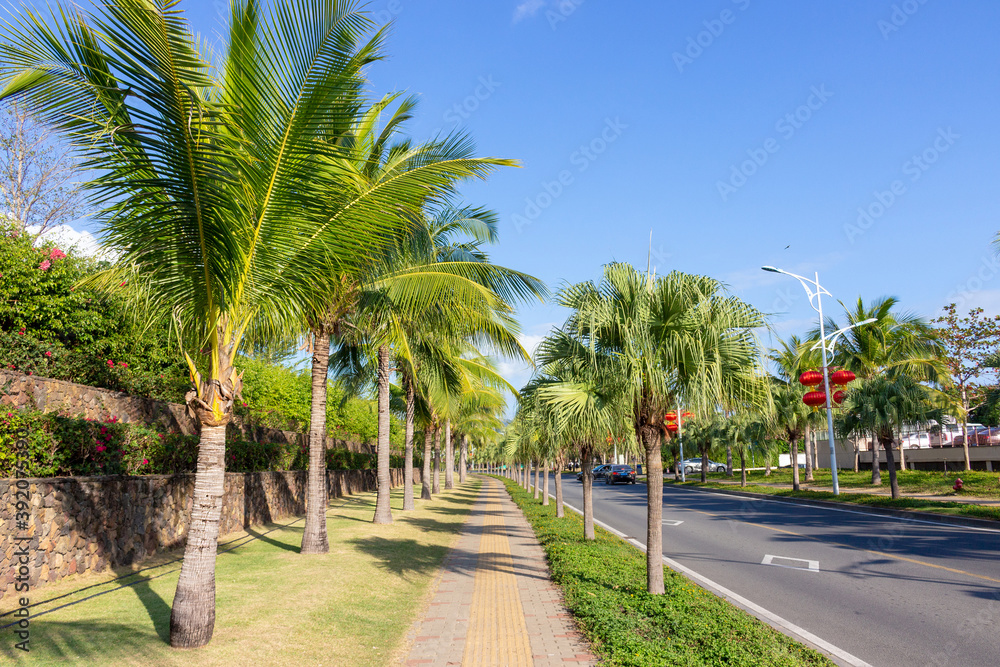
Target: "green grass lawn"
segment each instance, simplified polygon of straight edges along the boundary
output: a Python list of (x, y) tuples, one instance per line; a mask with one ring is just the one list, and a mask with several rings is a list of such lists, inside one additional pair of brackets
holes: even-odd
[(727, 665), (731, 667), (748, 667), (833, 665), (826, 657), (794, 641), (743, 611), (699, 587), (683, 576), (665, 568), (665, 595), (651, 595), (646, 592), (645, 554), (597, 526), (595, 542), (583, 540), (582, 517), (568, 510), (562, 519), (555, 519), (555, 504), (543, 506), (511, 480), (501, 478), (512, 497), (525, 513), (546, 553), (554, 581), (562, 588), (567, 607), (576, 616), (595, 649), (604, 659), (602, 665), (649, 667), (673, 665)]
[[(1000, 499), (1000, 473), (995, 472), (975, 471), (947, 472), (899, 470), (897, 474), (900, 491), (906, 493), (916, 493), (952, 496), (956, 501), (961, 501), (962, 497), (993, 498)], [(882, 470), (882, 486), (871, 486), (871, 470), (855, 472), (841, 470), (838, 475), (840, 488), (889, 491), (888, 471)], [(792, 471), (789, 469), (773, 470), (771, 476), (765, 476), (764, 471), (748, 471), (748, 484), (774, 483), (785, 484), (792, 484)], [(815, 471), (815, 481), (808, 484), (818, 486), (832, 486), (832, 478), (828, 468)], [(962, 492), (955, 493), (952, 488), (957, 478), (962, 478), (964, 486)], [(725, 474), (713, 473), (708, 476), (712, 480), (725, 479)], [(732, 479), (739, 480), (740, 476), (737, 469)], [(800, 478), (804, 484), (804, 470), (800, 470)], [(700, 478), (697, 473), (687, 478)]]
[[(300, 665), (342, 667), (395, 664), (404, 649), (405, 634), (425, 603), (429, 585), (466, 518), (478, 493), (479, 481), (472, 481), (429, 502), (417, 500), (417, 511), (402, 513), (402, 489), (393, 492), (394, 524), (372, 525), (375, 494), (364, 494), (333, 502), (328, 512), (330, 554), (306, 557), (298, 554), (304, 520), (289, 519), (223, 538), (217, 563), (217, 612), (214, 637), (206, 648), (180, 651), (168, 647), (170, 609), (180, 565), (176, 551), (142, 563), (142, 573), (121, 569), (116, 573), (73, 577), (31, 592), (32, 601), (57, 599), (34, 610), (36, 614), (66, 604), (72, 605), (31, 619), (30, 654), (15, 650), (11, 629), (1, 631), (0, 657), (18, 664), (143, 665), (171, 666), (176, 665)], [(14, 599), (5, 595), (0, 611), (12, 610)], [(3, 616), (0, 625), (10, 622), (11, 616)]]

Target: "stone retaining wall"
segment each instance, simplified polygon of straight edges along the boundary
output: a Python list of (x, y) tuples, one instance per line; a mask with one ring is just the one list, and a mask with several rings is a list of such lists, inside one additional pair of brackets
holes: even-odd
[[(9, 405), (19, 409), (35, 409), (45, 412), (58, 412), (70, 416), (101, 420), (114, 415), (124, 422), (142, 422), (186, 435), (197, 434), (196, 422), (188, 416), (184, 405), (129, 395), (121, 392), (37, 376), (29, 376), (7, 370), (0, 370), (0, 405)], [(229, 427), (233, 435), (239, 434), (245, 439), (257, 442), (282, 442), (302, 445), (306, 442), (307, 434), (253, 425), (236, 417)], [(339, 448), (357, 452), (375, 453), (373, 447), (354, 441), (327, 437), (327, 449)]]
[[(133, 565), (162, 550), (182, 545), (187, 531), (195, 476), (191, 474), (122, 477), (79, 477), (29, 478), (30, 516), (28, 530), (19, 529), (15, 520), (16, 504), (14, 479), (0, 479), (0, 598), (14, 593), (16, 537), (27, 535), (30, 558), (29, 586), (31, 590), (73, 574)], [(306, 471), (281, 472), (226, 473), (220, 535), (305, 513)], [(374, 490), (376, 486), (374, 471), (327, 471), (328, 498)], [(403, 484), (402, 469), (392, 469), (392, 487)], [(415, 485), (420, 483), (420, 470), (415, 470)]]

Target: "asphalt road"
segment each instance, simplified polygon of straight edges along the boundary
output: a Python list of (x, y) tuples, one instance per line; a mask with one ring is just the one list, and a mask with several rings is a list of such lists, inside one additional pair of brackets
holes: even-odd
[[(1000, 532), (906, 520), (863, 513), (723, 495), (668, 485), (664, 489), (663, 555), (874, 666), (1000, 666)], [(594, 485), (595, 518), (644, 544), (646, 532), (646, 488), (644, 484), (607, 486), (600, 481)], [(564, 501), (582, 510), (582, 484), (569, 474), (564, 477)]]

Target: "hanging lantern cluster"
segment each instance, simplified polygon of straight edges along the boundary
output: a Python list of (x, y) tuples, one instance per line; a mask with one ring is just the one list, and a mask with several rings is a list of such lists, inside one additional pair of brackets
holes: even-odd
[[(826, 403), (826, 392), (817, 388), (823, 381), (823, 374), (816, 370), (809, 370), (802, 373), (799, 378), (800, 383), (807, 387), (817, 387), (803, 395), (803, 402), (815, 410)], [(835, 371), (830, 376), (830, 383), (836, 387), (843, 387), (857, 378), (854, 373), (845, 369)], [(846, 397), (846, 391), (841, 389), (832, 394), (832, 401), (837, 405), (842, 404)]]
[[(665, 427), (667, 431), (673, 434), (678, 432), (680, 427), (677, 422), (678, 418), (678, 414), (672, 411), (664, 415), (664, 420), (667, 422)], [(680, 415), (681, 419), (687, 420), (694, 417), (694, 414), (690, 412), (684, 412)]]

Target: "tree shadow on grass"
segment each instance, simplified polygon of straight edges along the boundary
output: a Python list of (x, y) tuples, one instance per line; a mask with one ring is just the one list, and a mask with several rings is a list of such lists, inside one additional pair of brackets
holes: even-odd
[(286, 531), (290, 531), (294, 533), (301, 533), (305, 528), (294, 526), (277, 526), (272, 524), (262, 527), (266, 530), (254, 530), (247, 527), (246, 532), (258, 540), (282, 550), (295, 552), (299, 552), (301, 547), (301, 539), (298, 545), (288, 543), (267, 536), (268, 533), (273, 531), (266, 529), (281, 528)]
[[(32, 621), (30, 628), (30, 654), (14, 648), (14, 641), (6, 641), (0, 644), (0, 662), (24, 660), (25, 664), (51, 664), (55, 663), (95, 665), (119, 664), (126, 661), (144, 664), (164, 664), (162, 636), (158, 629), (154, 635), (150, 630), (141, 631), (132, 625), (101, 622), (64, 622), (39, 619)], [(169, 626), (169, 613), (166, 620)]]
[(412, 539), (390, 539), (375, 536), (364, 538), (359, 538), (349, 541), (362, 552), (376, 559), (378, 567), (408, 581), (411, 575), (430, 575), (438, 569), (451, 550), (453, 559), (457, 556), (474, 557), (478, 555), (464, 552), (457, 554), (446, 546), (423, 544)]
[[(169, 642), (169, 628), (171, 612), (171, 606), (155, 591), (151, 587), (149, 583), (152, 579), (174, 572), (175, 568), (169, 568), (157, 574), (147, 575), (140, 575), (126, 584), (135, 594), (146, 610), (157, 636), (164, 642)], [(121, 576), (127, 576), (129, 572), (126, 568), (114, 568), (115, 573)], [(175, 567), (179, 569), (179, 564)]]
[(423, 518), (407, 516), (403, 516), (398, 519), (399, 522), (419, 528), (424, 531), (429, 532), (436, 532), (456, 534), (462, 531), (464, 523), (444, 523), (433, 518)]

